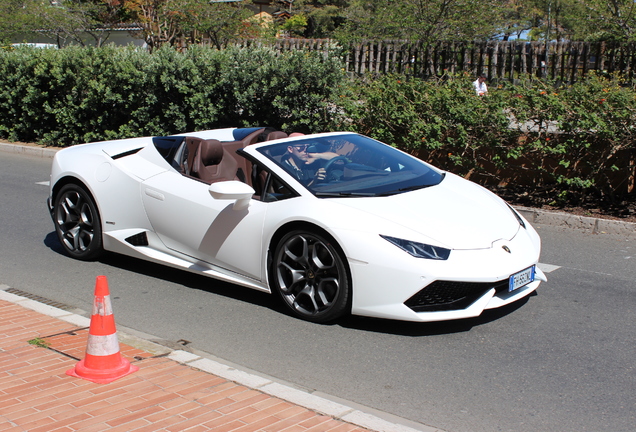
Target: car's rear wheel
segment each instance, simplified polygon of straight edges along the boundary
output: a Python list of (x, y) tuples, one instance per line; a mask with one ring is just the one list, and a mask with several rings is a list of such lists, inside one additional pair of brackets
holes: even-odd
[(63, 187), (57, 195), (53, 209), (53, 218), (57, 236), (67, 253), (74, 258), (82, 260), (94, 260), (103, 252), (101, 223), (97, 208), (90, 194), (81, 186), (74, 184), (68, 184)]
[(272, 276), (273, 287), (285, 304), (293, 314), (303, 319), (314, 322), (323, 323), (330, 322), (341, 317), (349, 312), (350, 290), (349, 280), (346, 266), (338, 249), (327, 237), (320, 234), (303, 230), (298, 230), (289, 233), (282, 237), (278, 243), (274, 253)]

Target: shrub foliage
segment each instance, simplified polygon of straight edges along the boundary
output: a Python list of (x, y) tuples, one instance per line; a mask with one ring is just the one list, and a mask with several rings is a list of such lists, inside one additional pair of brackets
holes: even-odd
[(486, 185), (531, 185), (534, 189), (551, 188), (556, 203), (585, 192), (613, 198), (635, 195), (636, 146), (635, 142), (636, 92), (617, 76), (593, 76), (568, 86), (533, 79), (491, 86), (488, 97), (476, 97), (471, 84), (473, 77), (449, 74), (437, 80), (423, 80), (399, 74), (347, 80), (339, 55), (300, 51), (280, 53), (264, 48), (231, 48), (221, 51), (195, 46), (181, 53), (166, 47), (153, 52), (112, 46), (101, 48), (66, 48), (61, 50), (21, 49), (0, 52), (0, 137), (15, 141), (29, 141), (58, 146), (109, 139), (148, 135), (162, 135), (222, 127), (270, 126), (289, 131), (316, 132), (337, 129), (361, 132)]
[(265, 125), (308, 132), (318, 130), (324, 125), (333, 94), (345, 78), (339, 60), (319, 53), (291, 52), (281, 54), (265, 48), (228, 49), (221, 51), (195, 46), (182, 53), (166, 47), (151, 53), (131, 48), (67, 48), (60, 50), (22, 49), (0, 52), (0, 106), (0, 136), (13, 140), (36, 141), (45, 144), (63, 146), (86, 142), (143, 135), (162, 135), (188, 131), (230, 126)]
[(503, 186), (515, 184), (552, 189), (556, 205), (574, 195), (591, 193), (610, 198), (635, 193), (636, 149), (636, 93), (633, 88), (622, 85), (619, 76), (594, 76), (569, 86), (534, 80), (521, 81), (515, 84), (490, 85), (488, 96), (479, 97), (472, 90), (472, 78), (464, 75), (444, 77), (438, 81), (388, 75), (371, 80), (365, 79), (355, 86), (343, 105), (347, 127), (389, 143), (442, 167), (472, 178), (481, 183)]

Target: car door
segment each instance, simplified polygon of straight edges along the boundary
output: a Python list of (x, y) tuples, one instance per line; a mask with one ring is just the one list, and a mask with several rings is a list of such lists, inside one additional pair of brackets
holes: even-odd
[(234, 200), (212, 198), (207, 184), (175, 172), (165, 172), (143, 182), (141, 186), (142, 199), (149, 219), (155, 231), (167, 248), (188, 256), (193, 263), (216, 266), (261, 281), (263, 277), (262, 272), (262, 230), (267, 204), (252, 198), (248, 207), (241, 210), (234, 209)]

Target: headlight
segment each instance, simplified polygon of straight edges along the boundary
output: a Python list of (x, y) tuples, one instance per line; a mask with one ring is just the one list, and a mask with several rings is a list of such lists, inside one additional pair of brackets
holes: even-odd
[(380, 236), (416, 258), (420, 258), (438, 260), (447, 260), (450, 254), (451, 250), (449, 249), (411, 241), (388, 236), (382, 235)]

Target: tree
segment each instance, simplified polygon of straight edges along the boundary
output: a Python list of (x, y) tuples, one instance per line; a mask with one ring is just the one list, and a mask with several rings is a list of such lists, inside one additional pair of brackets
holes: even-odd
[(602, 40), (624, 42), (636, 41), (636, 3), (632, 0), (508, 0), (505, 4), (508, 23), (503, 26), (504, 34), (513, 34), (507, 29), (511, 29), (518, 34), (519, 30), (528, 32), (528, 37), (532, 40), (579, 40), (598, 41)]
[(529, 8), (527, 9), (526, 16), (531, 19), (531, 27), (529, 28), (528, 37), (530, 40), (557, 41), (568, 40), (572, 38), (573, 34), (572, 24), (576, 24), (576, 20), (578, 20), (578, 14), (574, 12), (580, 0), (533, 0), (528, 3)]
[(179, 36), (193, 35), (193, 32), (208, 36), (218, 48), (225, 46), (227, 42), (241, 33), (245, 28), (251, 25), (244, 20), (251, 15), (244, 4), (230, 4), (215, 2), (208, 0), (122, 0), (125, 9), (131, 13), (135, 20), (142, 28), (142, 34), (150, 49), (153, 50), (165, 44), (173, 45)]
[(175, 40), (180, 34), (180, 25), (184, 15), (182, 9), (189, 0), (122, 0), (123, 7), (130, 13), (133, 18), (142, 28), (141, 33), (151, 52), (164, 44), (173, 44)]
[(256, 26), (256, 24), (247, 21), (252, 13), (243, 2), (238, 4), (218, 3), (212, 3), (208, 0), (189, 0), (184, 5), (182, 10), (184, 17), (182, 24), (184, 33), (190, 33), (194, 38), (198, 34), (208, 37), (216, 48), (219, 49), (226, 47), (229, 42), (234, 39), (245, 36), (248, 29)]
[(108, 38), (113, 25), (121, 21), (120, 10), (114, 0), (60, 0), (53, 2), (46, 0), (10, 0), (0, 7), (4, 21), (0, 26), (0, 33), (7, 39), (15, 38), (19, 34), (34, 32), (49, 37), (61, 47), (71, 42), (84, 46), (88, 40), (92, 40), (96, 46), (101, 46)]
[(636, 3), (632, 0), (561, 0), (568, 6), (568, 21), (572, 29), (572, 37), (581, 40), (602, 40), (622, 42), (631, 42), (636, 41)]
[(498, 15), (493, 15), (496, 25), (500, 32), (499, 36), (504, 40), (509, 41), (510, 37), (521, 38), (523, 34), (536, 27), (538, 17), (543, 15), (543, 11), (537, 4), (536, 0), (508, 0), (504, 2), (503, 1)]
[(292, 36), (302, 36), (304, 32), (307, 27), (308, 21), (306, 16), (301, 14), (296, 14), (291, 17), (285, 21), (281, 28), (286, 31)]
[(31, 9), (33, 0), (3, 0), (0, 4), (0, 15), (2, 18), (0, 21), (0, 42), (5, 43), (9, 43), (21, 34), (28, 33), (33, 31), (39, 28), (38, 17), (27, 12)]
[(353, 0), (346, 11), (347, 22), (339, 33), (340, 37), (346, 39), (356, 38), (403, 39), (422, 42), (426, 44), (447, 40), (481, 40), (488, 39), (498, 33), (496, 23), (492, 16), (497, 16), (501, 7), (501, 2), (494, 0)]
[(21, 1), (11, 0), (7, 0), (0, 4), (0, 14), (3, 18), (0, 22), (0, 44), (3, 45), (9, 43), (14, 35), (20, 27), (16, 26), (17, 13), (20, 9)]
[(306, 19), (307, 23), (303, 32), (305, 37), (312, 38), (325, 38), (332, 37), (336, 29), (346, 21), (345, 11), (351, 2), (348, 0), (294, 0), (292, 11), (294, 15), (302, 14)]
[(108, 40), (113, 26), (117, 24), (120, 20), (119, 8), (117, 3), (111, 0), (65, 0), (57, 2), (56, 6), (37, 5), (33, 13), (39, 15), (40, 28), (39, 32), (48, 36), (56, 41), (60, 45), (72, 42), (85, 46), (87, 36), (95, 46), (101, 46)]

